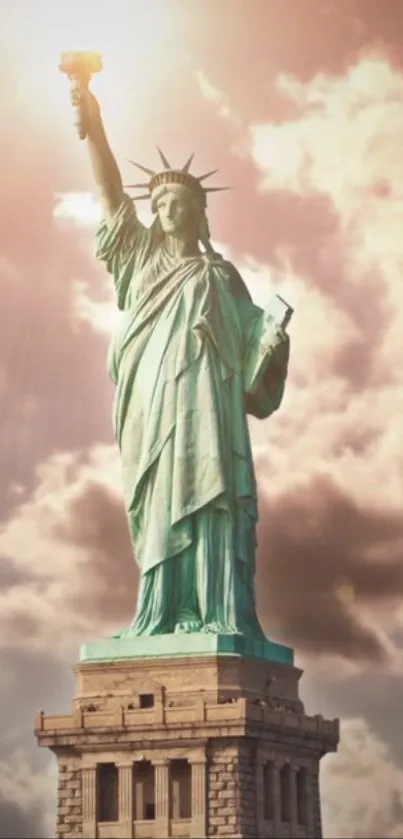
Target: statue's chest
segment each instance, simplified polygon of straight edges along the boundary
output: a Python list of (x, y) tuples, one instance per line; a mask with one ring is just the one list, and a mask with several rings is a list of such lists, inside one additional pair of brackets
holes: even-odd
[(208, 272), (203, 257), (197, 257), (190, 259), (175, 259), (167, 256), (162, 252), (156, 251), (143, 267), (134, 274), (133, 281), (134, 297), (137, 301), (151, 297), (169, 297), (170, 293), (193, 290), (193, 292), (205, 285)]

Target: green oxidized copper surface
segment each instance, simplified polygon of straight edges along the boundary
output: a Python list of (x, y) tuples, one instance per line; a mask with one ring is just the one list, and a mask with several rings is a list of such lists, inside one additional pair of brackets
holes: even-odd
[[(101, 644), (86, 644), (81, 654), (86, 660), (142, 656), (232, 653), (292, 661), (291, 649), (267, 641), (257, 618), (255, 602), (255, 566), (257, 498), (247, 415), (265, 419), (279, 407), (284, 392), (289, 352), (288, 335), (275, 327), (272, 316), (254, 304), (243, 281), (233, 265), (211, 251), (182, 257), (166, 248), (160, 225), (171, 228), (168, 216), (176, 199), (174, 194), (170, 207), (162, 207), (158, 224), (147, 229), (139, 222), (131, 200), (126, 195), (111, 221), (102, 223), (97, 235), (97, 257), (104, 262), (115, 283), (118, 305), (124, 313), (122, 323), (109, 351), (109, 372), (116, 386), (114, 424), (121, 456), (125, 504), (131, 540), (140, 574), (137, 607), (132, 625)], [(179, 224), (187, 207), (178, 207), (175, 214)]]
[(80, 661), (89, 662), (147, 658), (170, 658), (186, 656), (240, 655), (292, 665), (294, 661), (293, 650), (286, 646), (268, 641), (248, 641), (241, 636), (231, 635), (209, 635), (201, 633), (176, 634), (107, 639), (103, 641), (84, 644), (80, 651)]

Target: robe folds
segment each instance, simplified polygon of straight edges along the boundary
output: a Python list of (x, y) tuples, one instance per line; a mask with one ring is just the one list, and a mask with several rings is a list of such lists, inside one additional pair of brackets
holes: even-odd
[(243, 281), (232, 264), (217, 256), (203, 255), (179, 259), (168, 254), (156, 224), (147, 230), (138, 220), (131, 200), (127, 195), (111, 222), (101, 222), (96, 239), (96, 254), (113, 277), (122, 320), (109, 351), (108, 368), (115, 385), (114, 428), (121, 455), (125, 504), (131, 540), (140, 575), (137, 610), (129, 633), (141, 635), (189, 631), (240, 633), (255, 637), (262, 633), (256, 615), (254, 590), (257, 511), (256, 483), (246, 414), (265, 419), (280, 406), (284, 390), (289, 354), (289, 338), (275, 330), (270, 315), (254, 304)]

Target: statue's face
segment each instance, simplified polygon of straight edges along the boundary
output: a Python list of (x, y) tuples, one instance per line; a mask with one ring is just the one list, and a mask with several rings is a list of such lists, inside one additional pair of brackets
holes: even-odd
[(177, 189), (175, 184), (173, 188), (166, 189), (158, 198), (156, 204), (156, 208), (163, 232), (169, 234), (187, 238), (194, 235), (199, 221), (198, 214), (195, 204), (187, 190), (181, 188)]

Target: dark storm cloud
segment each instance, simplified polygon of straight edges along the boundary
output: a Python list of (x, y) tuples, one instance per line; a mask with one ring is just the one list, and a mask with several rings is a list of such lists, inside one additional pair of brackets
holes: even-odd
[[(403, 571), (401, 557), (403, 546), (403, 525), (399, 516), (356, 504), (328, 478), (311, 478), (303, 488), (288, 491), (270, 500), (262, 494), (260, 504), (261, 511), (258, 532), (258, 604), (261, 617), (271, 633), (278, 634), (302, 652), (337, 655), (353, 660), (387, 661), (388, 654), (377, 625), (382, 608), (394, 609), (403, 595)], [(106, 626), (112, 622), (131, 618), (134, 611), (137, 574), (130, 545), (122, 500), (100, 482), (94, 480), (83, 484), (81, 492), (74, 495), (64, 508), (62, 518), (52, 525), (53, 536), (64, 543), (85, 551), (86, 561), (72, 572), (71, 586), (66, 594), (66, 606), (89, 615)], [(364, 620), (362, 610), (364, 606), (375, 609), (373, 621)]]
[(55, 760), (47, 751), (38, 749), (33, 733), (35, 711), (51, 706), (53, 711), (66, 711), (66, 697), (72, 694), (74, 685), (72, 672), (68, 667), (55, 663), (52, 653), (52, 645), (49, 639), (49, 651), (40, 653), (35, 652), (31, 645), (27, 644), (26, 652), (21, 651), (0, 652), (0, 665), (3, 676), (0, 697), (1, 732), (0, 753), (0, 839), (37, 839), (48, 836), (47, 813), (53, 812), (56, 793), (56, 776), (49, 773), (49, 764)]
[(373, 664), (355, 674), (342, 675), (330, 672), (313, 682), (308, 669), (303, 680), (307, 707), (311, 709), (318, 704), (331, 716), (339, 715), (344, 718), (365, 717), (373, 728), (388, 743), (396, 760), (403, 766), (403, 733), (401, 723), (401, 698), (403, 691), (403, 678), (401, 674), (391, 672), (377, 664)]
[(73, 500), (64, 512), (63, 522), (55, 524), (53, 531), (55, 536), (71, 545), (85, 549), (87, 559), (80, 569), (80, 577), (70, 595), (71, 603), (77, 611), (84, 610), (99, 621), (119, 621), (133, 617), (137, 582), (138, 577), (128, 534), (128, 528), (122, 500), (101, 484), (94, 481), (85, 486), (85, 492)]
[(387, 660), (387, 654), (377, 621), (382, 620), (378, 611), (370, 624), (361, 613), (360, 606), (396, 608), (403, 595), (403, 525), (400, 516), (370, 508), (360, 508), (328, 479), (310, 479), (305, 486), (286, 493), (272, 501), (262, 498), (259, 543), (258, 603), (267, 626), (277, 631), (299, 650), (319, 654), (335, 654), (351, 659), (381, 661)]
[(28, 585), (35, 579), (34, 575), (29, 573), (28, 571), (22, 572), (13, 559), (7, 556), (0, 555), (0, 589), (9, 589), (15, 586), (23, 584), (24, 585)]
[(21, 807), (12, 802), (2, 799), (0, 791), (0, 839), (22, 839), (22, 837), (30, 837), (30, 839), (43, 839), (46, 835), (46, 830), (45, 823), (41, 806), (37, 808), (33, 807), (28, 813), (23, 811)]

